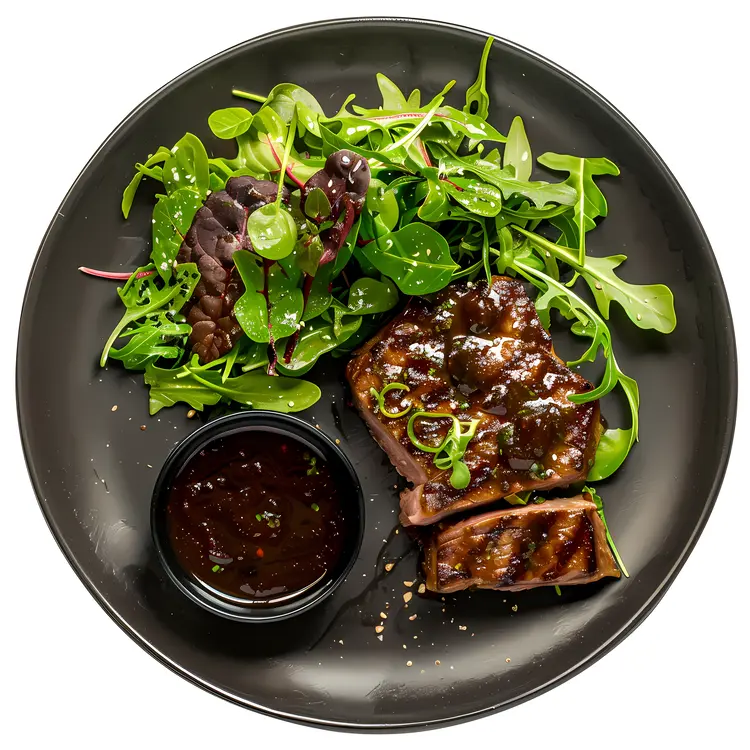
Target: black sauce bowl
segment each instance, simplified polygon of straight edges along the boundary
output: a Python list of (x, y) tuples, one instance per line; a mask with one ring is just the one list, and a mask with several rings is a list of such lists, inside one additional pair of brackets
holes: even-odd
[[(308, 610), (328, 597), (343, 581), (357, 558), (364, 530), (364, 502), (360, 484), (352, 464), (336, 444), (324, 434), (297, 417), (270, 411), (247, 411), (221, 417), (207, 423), (178, 444), (168, 456), (155, 484), (151, 507), (151, 524), (152, 536), (158, 557), (172, 582), (192, 601), (215, 614), (238, 621), (251, 622), (266, 622), (288, 618)], [(212, 588), (187, 572), (179, 563), (170, 543), (168, 532), (167, 508), (172, 482), (193, 457), (208, 444), (221, 437), (244, 431), (262, 431), (289, 436), (304, 444), (328, 462), (337, 478), (346, 506), (350, 528), (356, 530), (346, 541), (345, 547), (334, 568), (322, 581), (289, 601), (279, 602), (254, 602), (237, 599)]]

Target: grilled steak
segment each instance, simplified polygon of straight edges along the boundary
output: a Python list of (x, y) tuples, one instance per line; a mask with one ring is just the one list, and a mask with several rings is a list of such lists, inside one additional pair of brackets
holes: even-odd
[[(550, 335), (541, 325), (533, 304), (519, 281), (497, 275), (490, 283), (456, 283), (428, 299), (414, 297), (405, 310), (369, 341), (348, 364), (347, 373), (355, 402), (372, 433), (400, 473), (415, 485), (401, 494), (402, 524), (427, 525), (457, 511), (479, 506), (520, 491), (565, 486), (584, 479), (593, 460), (600, 432), (599, 403), (575, 404), (568, 400), (568, 394), (584, 393), (594, 386), (570, 369), (553, 353)], [(380, 392), (387, 383), (404, 383), (410, 390), (392, 390), (385, 394), (385, 409), (393, 414), (412, 406), (424, 411), (452, 414), (464, 421), (479, 419), (478, 428), (463, 457), (472, 475), (468, 487), (458, 490), (449, 483), (450, 471), (440, 471), (433, 463), (434, 456), (415, 447), (407, 432), (408, 415), (394, 419), (379, 411), (370, 389)], [(437, 445), (450, 427), (450, 419), (425, 419), (414, 422), (415, 436), (424, 444)]]
[(592, 501), (581, 496), (489, 512), (447, 527), (435, 534), (425, 549), (424, 565), (427, 588), (438, 593), (449, 593), (472, 587), (514, 591), (540, 586), (589, 583), (608, 576), (619, 577), (620, 573), (607, 543), (604, 526)]

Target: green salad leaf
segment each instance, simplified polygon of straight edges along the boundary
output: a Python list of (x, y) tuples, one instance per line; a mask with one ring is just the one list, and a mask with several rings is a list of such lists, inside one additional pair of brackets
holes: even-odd
[[(677, 326), (672, 292), (662, 284), (633, 284), (619, 276), (625, 255), (588, 252), (599, 236), (592, 232), (610, 210), (602, 188), (620, 169), (610, 160), (545, 152), (537, 160), (552, 182), (535, 173), (531, 143), (521, 116), (512, 117), (507, 134), (496, 128), (487, 84), (493, 38), (486, 39), (475, 79), (454, 107), (455, 81), (450, 81), (430, 99), (379, 72), (376, 98), (358, 103), (351, 93), (330, 117), (310, 91), (292, 82), (277, 84), (266, 94), (233, 89), (234, 96), (254, 103), (251, 109), (228, 105), (208, 115), (207, 145), (188, 132), (171, 148), (161, 146), (141, 164), (122, 194), (121, 209), (129, 217), (144, 177), (161, 184), (152, 215), (151, 264), (135, 271), (119, 292), (125, 311), (102, 351), (101, 364), (116, 358), (128, 369), (145, 371), (152, 413), (181, 401), (199, 410), (223, 402), (290, 412), (311, 405), (320, 396), (317, 387), (300, 379), (324, 356), (346, 357), (377, 331), (411, 295), (430, 295), (456, 280), (476, 281), (496, 273), (516, 276), (536, 290), (535, 304), (542, 324), (549, 329), (553, 314), (567, 321), (586, 348), (570, 366), (598, 362), (604, 369), (593, 390), (569, 397), (578, 404), (616, 395), (629, 405), (630, 424), (608, 429), (602, 436), (587, 480), (602, 481), (617, 470), (638, 440), (638, 383), (623, 371), (615, 355), (609, 315), (615, 302), (637, 328), (668, 334)], [(246, 222), (236, 204), (227, 205), (230, 246), (239, 247), (230, 258), (216, 252), (229, 283), (215, 278), (198, 287), (203, 265), (175, 264), (186, 234), (195, 239), (205, 227), (192, 225), (209, 192), (222, 191), (235, 176), (268, 182), (247, 185)], [(427, 447), (456, 488), (468, 487), (471, 473), (462, 458), (477, 426), (455, 420), (442, 446)], [(207, 345), (193, 343), (193, 323), (211, 329), (206, 316), (219, 328), (220, 357), (203, 363)], [(211, 314), (195, 310), (197, 298), (215, 284), (220, 303), (208, 300)], [(215, 138), (236, 143), (235, 156), (210, 155), (227, 151)], [(345, 165), (365, 161), (369, 169), (357, 174)], [(509, 502), (526, 503), (531, 498), (522, 492)], [(404, 384), (386, 384), (384, 388), (405, 389)], [(120, 274), (93, 272), (114, 279)], [(276, 184), (275, 201), (267, 197)]]

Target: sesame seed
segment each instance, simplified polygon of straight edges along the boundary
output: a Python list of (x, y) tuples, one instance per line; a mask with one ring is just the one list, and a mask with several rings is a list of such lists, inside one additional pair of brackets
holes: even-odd
[(403, 581), (403, 583), (406, 587), (410, 587), (412, 586), (414, 582), (412, 581)]
[(509, 657), (505, 659), (506, 663), (510, 663), (511, 661), (511, 660)]
[(514, 604), (511, 608), (513, 612), (517, 612), (518, 610), (518, 605), (516, 604)]
[(386, 572), (390, 572), (393, 568), (394, 567), (394, 563), (390, 562), (385, 565), (385, 570)]
[(190, 409), (187, 413), (187, 418), (191, 419), (195, 417), (197, 412), (193, 409)]
[(441, 664), (440, 660), (435, 660), (435, 664), (436, 666), (440, 666)]
[(461, 625), (460, 627), (459, 625), (459, 630), (464, 631), (465, 631), (467, 630), (467, 626), (465, 626)]
[(410, 660), (406, 662), (406, 666), (409, 667), (411, 667), (413, 664), (414, 663)]
[(415, 620), (417, 618), (417, 614), (412, 614), (408, 619), (411, 621)]
[(113, 412), (116, 412), (118, 408), (118, 406), (117, 405), (113, 405), (111, 408), (112, 413)]
[(411, 599), (413, 595), (412, 592), (407, 592), (403, 594), (403, 599), (405, 603), (408, 603)]
[(375, 627), (375, 632), (378, 633), (382, 633), (384, 629), (384, 627), (383, 625), (379, 625)]
[(420, 594), (424, 594), (426, 590), (426, 587), (424, 583), (423, 583), (419, 585), (418, 589), (418, 593)]
[(145, 431), (146, 429), (146, 425), (141, 425), (140, 428), (141, 431)]
[(387, 619), (387, 614), (383, 612), (380, 612), (380, 617), (383, 619)]

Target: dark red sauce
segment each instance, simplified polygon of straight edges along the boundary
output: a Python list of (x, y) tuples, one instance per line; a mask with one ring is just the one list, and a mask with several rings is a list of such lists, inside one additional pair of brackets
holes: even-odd
[(342, 493), (334, 474), (322, 455), (293, 437), (266, 430), (246, 430), (215, 439), (189, 461), (175, 479), (167, 502), (167, 529), (170, 543), (178, 562), (186, 572), (217, 591), (240, 599), (263, 602), (291, 599), (325, 581), (333, 572), (345, 548), (347, 535), (355, 533), (342, 505)]

